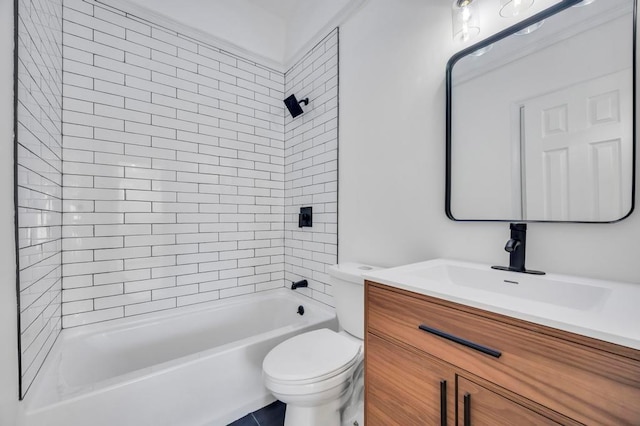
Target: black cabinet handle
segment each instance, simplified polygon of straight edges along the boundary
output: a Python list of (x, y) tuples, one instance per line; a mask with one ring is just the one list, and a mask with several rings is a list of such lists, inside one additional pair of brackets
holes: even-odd
[(464, 396), (464, 426), (471, 426), (471, 395), (467, 392)]
[(497, 358), (501, 357), (501, 352), (497, 350), (484, 346), (462, 338), (422, 324), (419, 327), (419, 329), (457, 343)]
[(440, 383), (440, 396), (441, 402), (440, 400), (441, 420), (441, 426), (447, 426), (447, 381), (443, 379)]

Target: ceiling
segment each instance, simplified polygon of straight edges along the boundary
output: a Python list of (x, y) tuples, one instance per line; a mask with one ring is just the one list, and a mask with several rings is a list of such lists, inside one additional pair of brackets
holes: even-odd
[(300, 1), (301, 0), (246, 0), (251, 4), (264, 10), (286, 21), (290, 20), (294, 15)]

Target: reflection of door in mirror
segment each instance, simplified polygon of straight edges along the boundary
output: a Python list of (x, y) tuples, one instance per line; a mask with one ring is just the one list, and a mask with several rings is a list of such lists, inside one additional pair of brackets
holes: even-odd
[(523, 172), (524, 180), (523, 202), (524, 220), (529, 217), (547, 220), (578, 221), (611, 221), (623, 216), (630, 208), (631, 199), (627, 195), (631, 192), (632, 157), (623, 153), (632, 152), (632, 128), (621, 121), (621, 117), (632, 117), (632, 83), (631, 68), (623, 71), (598, 78), (531, 99), (523, 103)]

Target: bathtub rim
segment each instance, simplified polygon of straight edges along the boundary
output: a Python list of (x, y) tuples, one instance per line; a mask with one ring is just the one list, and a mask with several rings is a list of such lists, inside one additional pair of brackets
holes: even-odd
[(69, 338), (97, 332), (109, 331), (143, 325), (154, 320), (161, 320), (183, 316), (194, 313), (226, 307), (241, 304), (245, 301), (270, 297), (283, 296), (289, 296), (297, 299), (302, 303), (311, 304), (321, 309), (335, 312), (335, 308), (312, 298), (293, 291), (285, 287), (279, 287), (281, 288), (271, 289), (235, 296), (173, 308), (133, 315), (92, 323), (79, 325), (67, 328), (62, 328), (66, 335), (60, 337)]

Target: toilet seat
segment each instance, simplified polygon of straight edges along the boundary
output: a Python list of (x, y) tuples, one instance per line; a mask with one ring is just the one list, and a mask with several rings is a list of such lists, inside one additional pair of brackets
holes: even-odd
[(362, 359), (362, 345), (340, 334), (328, 329), (320, 329), (298, 335), (280, 344), (270, 351), (263, 361), (263, 372), (268, 381), (274, 384), (278, 383), (284, 385), (304, 385), (322, 382), (347, 372)]

